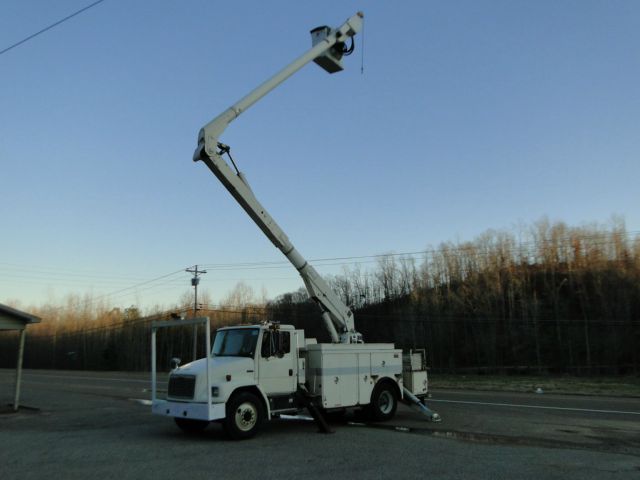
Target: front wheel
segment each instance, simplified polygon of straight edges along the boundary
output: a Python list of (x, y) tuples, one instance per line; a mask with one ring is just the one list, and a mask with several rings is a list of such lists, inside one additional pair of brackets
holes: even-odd
[(383, 421), (390, 420), (395, 414), (397, 408), (398, 400), (396, 391), (393, 385), (387, 381), (376, 385), (372, 393), (371, 400), (368, 410), (373, 420), (378, 421)]
[(247, 439), (253, 437), (256, 433), (264, 417), (262, 404), (258, 398), (253, 394), (249, 392), (242, 392), (233, 395), (227, 404), (226, 411), (226, 416), (223, 422), (223, 426), (225, 431), (229, 437), (235, 440)]

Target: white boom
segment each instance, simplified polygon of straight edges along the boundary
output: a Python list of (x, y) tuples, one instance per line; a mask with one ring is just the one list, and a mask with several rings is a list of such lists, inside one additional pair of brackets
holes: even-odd
[(320, 275), (295, 248), (287, 236), (255, 196), (246, 178), (231, 160), (235, 168), (235, 172), (222, 157), (225, 153), (229, 154), (230, 148), (218, 140), (230, 122), (308, 63), (314, 61), (330, 73), (342, 70), (341, 58), (345, 50), (344, 43), (358, 33), (362, 29), (363, 13), (359, 12), (336, 29), (322, 27), (312, 30), (313, 47), (215, 118), (200, 130), (198, 138), (198, 146), (193, 157), (194, 161), (202, 160), (271, 241), (287, 258), (299, 272), (311, 297), (321, 308), (323, 321), (334, 343), (362, 343), (362, 336), (355, 329), (353, 315), (351, 311), (333, 291)]

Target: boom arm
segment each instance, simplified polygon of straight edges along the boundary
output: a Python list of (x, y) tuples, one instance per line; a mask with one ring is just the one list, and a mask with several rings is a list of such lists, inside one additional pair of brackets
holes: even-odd
[(352, 312), (331, 289), (319, 274), (295, 248), (284, 232), (256, 198), (245, 176), (238, 169), (234, 172), (221, 155), (229, 152), (229, 147), (219, 142), (219, 138), (229, 124), (243, 112), (312, 60), (331, 73), (341, 70), (341, 52), (342, 44), (361, 30), (363, 14), (359, 12), (334, 31), (324, 27), (312, 31), (313, 47), (308, 51), (207, 124), (199, 131), (198, 146), (193, 156), (194, 161), (202, 160), (271, 241), (287, 258), (299, 272), (312, 299), (319, 305), (325, 325), (329, 331), (333, 342), (351, 343), (362, 342), (362, 337), (355, 329)]

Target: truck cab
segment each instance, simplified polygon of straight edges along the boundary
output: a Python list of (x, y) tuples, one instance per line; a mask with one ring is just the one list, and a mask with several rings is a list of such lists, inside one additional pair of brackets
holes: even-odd
[[(251, 432), (264, 420), (277, 413), (292, 412), (300, 409), (295, 397), (299, 385), (305, 382), (304, 360), (299, 357), (300, 348), (305, 346), (304, 333), (290, 325), (282, 325), (271, 322), (257, 325), (225, 327), (217, 330), (211, 351), (207, 358), (203, 358), (176, 368), (170, 372), (166, 402), (156, 402), (153, 412), (175, 417), (177, 425), (184, 430), (191, 431), (203, 428), (211, 421), (229, 419), (233, 421), (236, 414), (243, 418), (239, 423), (246, 431), (224, 422), (225, 428), (231, 436), (240, 438)], [(236, 405), (239, 396), (245, 401)], [(236, 412), (242, 405), (241, 412)]]

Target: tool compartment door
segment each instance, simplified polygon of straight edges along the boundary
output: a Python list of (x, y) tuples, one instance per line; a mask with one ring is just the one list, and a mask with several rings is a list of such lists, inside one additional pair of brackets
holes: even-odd
[(348, 407), (358, 404), (358, 355), (355, 353), (345, 353), (323, 352), (322, 365), (322, 379), (323, 407), (330, 408)]

